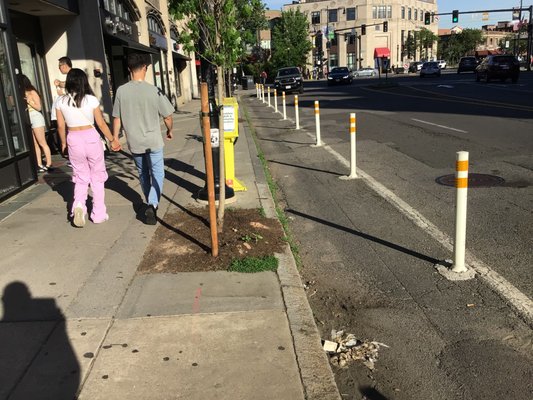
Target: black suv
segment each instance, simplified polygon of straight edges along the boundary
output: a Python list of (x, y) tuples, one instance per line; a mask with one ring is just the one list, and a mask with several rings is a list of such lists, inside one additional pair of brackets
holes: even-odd
[(517, 82), (519, 76), (520, 68), (519, 62), (517, 58), (511, 55), (488, 55), (476, 69), (476, 81), (483, 79), (488, 82), (492, 79), (500, 79), (503, 83), (506, 79), (510, 78), (513, 83)]
[(303, 93), (304, 89), (303, 82), (303, 78), (301, 73), (298, 67), (289, 67), (285, 68), (278, 69), (274, 83), (275, 87), (278, 91), (292, 92), (296, 92)]
[(459, 64), (457, 70), (458, 75), (462, 72), (470, 71), (474, 73), (478, 64), (476, 57), (470, 56), (466, 56), (468, 57), (462, 57), (459, 62)]

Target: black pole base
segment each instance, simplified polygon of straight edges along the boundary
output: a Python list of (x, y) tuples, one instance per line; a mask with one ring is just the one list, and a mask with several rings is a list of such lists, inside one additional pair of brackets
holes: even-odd
[[(207, 183), (203, 188), (198, 191), (198, 199), (205, 201), (208, 201), (208, 196)], [(225, 186), (225, 197), (226, 199), (230, 199), (234, 197), (235, 195), (234, 189), (226, 185)], [(218, 201), (220, 196), (219, 195), (219, 185), (215, 185), (215, 201)]]

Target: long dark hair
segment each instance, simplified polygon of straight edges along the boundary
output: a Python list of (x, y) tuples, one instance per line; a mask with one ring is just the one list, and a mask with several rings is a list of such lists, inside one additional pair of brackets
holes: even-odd
[(95, 95), (89, 85), (87, 76), (83, 70), (76, 68), (72, 68), (68, 73), (66, 78), (65, 89), (67, 93), (73, 97), (77, 107), (79, 108), (83, 99), (86, 95)]
[(24, 93), (28, 91), (34, 91), (38, 93), (40, 97), (40, 95), (36, 88), (33, 86), (30, 80), (27, 76), (23, 74), (19, 74), (18, 77), (18, 82), (20, 90)]

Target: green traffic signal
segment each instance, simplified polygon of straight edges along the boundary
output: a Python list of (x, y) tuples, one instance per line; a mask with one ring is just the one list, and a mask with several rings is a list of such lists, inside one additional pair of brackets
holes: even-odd
[(459, 17), (459, 11), (457, 10), (453, 10), (452, 13), (452, 23), (458, 23)]
[(424, 17), (424, 21), (425, 25), (430, 25), (431, 21), (431, 16), (430, 12), (425, 12)]

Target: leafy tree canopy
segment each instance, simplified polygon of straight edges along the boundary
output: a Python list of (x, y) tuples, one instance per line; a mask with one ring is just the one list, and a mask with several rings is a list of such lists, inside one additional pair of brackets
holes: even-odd
[(308, 32), (309, 26), (306, 15), (298, 9), (282, 12), (281, 17), (274, 27), (272, 34), (272, 63), (275, 68), (279, 68), (289, 66), (305, 66), (308, 53), (312, 50), (312, 45), (308, 37)]

